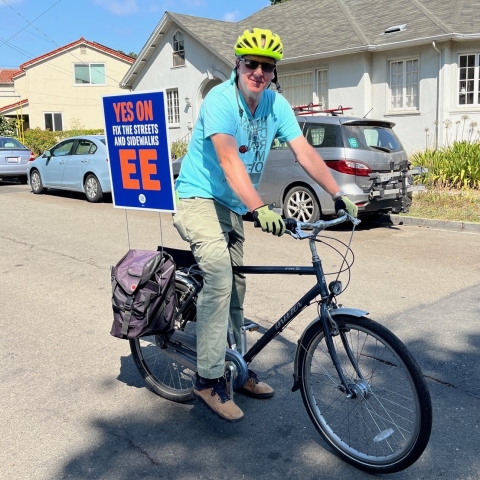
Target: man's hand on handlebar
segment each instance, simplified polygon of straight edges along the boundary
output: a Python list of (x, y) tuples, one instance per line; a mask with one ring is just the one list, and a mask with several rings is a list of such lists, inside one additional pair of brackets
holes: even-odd
[(264, 205), (258, 208), (253, 211), (253, 216), (255, 227), (260, 227), (264, 232), (268, 232), (280, 237), (285, 233), (285, 224), (281, 216), (273, 210), (273, 205)]
[(358, 213), (358, 207), (350, 200), (345, 196), (342, 196), (336, 200), (335, 203), (335, 210), (337, 214), (340, 210), (342, 210), (346, 211), (349, 215), (356, 218)]

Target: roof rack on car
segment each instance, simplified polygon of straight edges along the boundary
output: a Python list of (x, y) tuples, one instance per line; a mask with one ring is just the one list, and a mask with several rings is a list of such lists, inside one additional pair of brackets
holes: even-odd
[(333, 116), (343, 115), (344, 110), (351, 110), (353, 107), (342, 107), (341, 104), (338, 108), (328, 109), (321, 109), (323, 106), (323, 104), (316, 104), (310, 103), (306, 105), (292, 107), (293, 111), (294, 111), (295, 115), (311, 115), (315, 114), (322, 113)]

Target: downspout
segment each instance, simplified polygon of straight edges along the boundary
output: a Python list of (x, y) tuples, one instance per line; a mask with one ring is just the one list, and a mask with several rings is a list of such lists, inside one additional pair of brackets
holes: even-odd
[(442, 55), (440, 50), (436, 47), (435, 40), (432, 43), (433, 48), (438, 52), (439, 56), (439, 65), (437, 78), (437, 82), (436, 105), (436, 110), (435, 133), (435, 150), (439, 149), (438, 148), (439, 123), (439, 113), (440, 91), (440, 75), (442, 67)]

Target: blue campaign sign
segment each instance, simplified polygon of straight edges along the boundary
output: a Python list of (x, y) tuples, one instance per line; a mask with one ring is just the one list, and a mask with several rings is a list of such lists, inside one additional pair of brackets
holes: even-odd
[(103, 106), (112, 188), (113, 207), (171, 212), (175, 212), (175, 203), (165, 106), (165, 95), (163, 91), (107, 95), (103, 97)]

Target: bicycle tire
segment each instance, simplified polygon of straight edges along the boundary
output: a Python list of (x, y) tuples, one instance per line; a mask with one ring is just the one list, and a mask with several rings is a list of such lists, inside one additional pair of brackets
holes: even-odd
[[(193, 388), (195, 381), (195, 372), (189, 369), (165, 354), (162, 350), (162, 338), (158, 335), (152, 335), (130, 340), (130, 349), (136, 366), (139, 372), (144, 379), (149, 389), (156, 394), (164, 398), (175, 402), (184, 403), (193, 400)], [(182, 295), (187, 291), (187, 287), (181, 283), (176, 282), (175, 286), (177, 298), (178, 308), (180, 308), (182, 300)], [(195, 328), (195, 321), (188, 321), (184, 327), (180, 327), (183, 323), (181, 318), (176, 323), (176, 328), (190, 332)], [(188, 314), (192, 319), (192, 308), (196, 310), (196, 304), (188, 308)]]
[[(350, 399), (340, 389), (341, 383), (325, 344), (323, 329), (317, 323), (304, 334), (298, 355), (301, 394), (306, 409), (315, 427), (324, 439), (341, 458), (360, 469), (373, 473), (391, 473), (400, 471), (412, 465), (422, 454), (428, 443), (432, 426), (432, 409), (430, 396), (426, 382), (417, 363), (402, 342), (388, 329), (368, 318), (342, 314), (334, 317), (341, 334), (332, 337), (341, 367), (350, 386), (355, 386), (358, 395)], [(348, 358), (346, 350), (342, 342), (342, 333), (350, 347), (359, 369), (361, 377), (357, 373)]]

